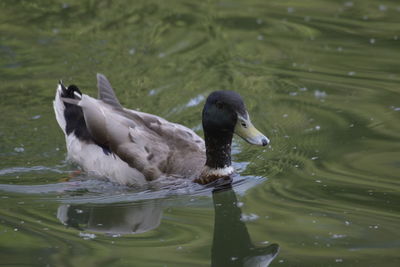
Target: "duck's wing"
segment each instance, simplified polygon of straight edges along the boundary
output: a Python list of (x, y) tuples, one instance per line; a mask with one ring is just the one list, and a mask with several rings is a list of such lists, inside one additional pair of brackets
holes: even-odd
[(174, 140), (177, 139), (187, 146), (188, 146), (192, 149), (204, 150), (204, 142), (202, 138), (197, 135), (194, 131), (182, 125), (170, 122), (158, 116), (151, 114), (123, 108), (115, 94), (114, 90), (105, 75), (98, 73), (97, 77), (98, 95), (100, 100), (111, 106), (121, 115), (133, 121), (137, 124), (135, 125), (144, 126), (162, 138), (170, 140)]
[(144, 175), (147, 180), (152, 180), (161, 176), (170, 156), (170, 150), (167, 144), (163, 143), (163, 139), (149, 129), (143, 124), (141, 119), (136, 119), (134, 115), (129, 117), (121, 110), (117, 109), (101, 100), (82, 94), (81, 100), (73, 102), (69, 99), (62, 99), (71, 104), (76, 104), (82, 108), (86, 126), (95, 143), (103, 147), (107, 147), (113, 154)]

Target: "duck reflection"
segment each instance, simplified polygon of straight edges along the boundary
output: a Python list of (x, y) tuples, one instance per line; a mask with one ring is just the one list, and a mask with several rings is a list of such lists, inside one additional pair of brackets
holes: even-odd
[(268, 266), (277, 255), (279, 251), (279, 245), (273, 244), (262, 247), (255, 247), (252, 243), (245, 223), (241, 220), (242, 214), (241, 210), (237, 203), (238, 203), (236, 195), (232, 188), (231, 184), (226, 184), (221, 186), (216, 187), (213, 192), (213, 200), (215, 212), (214, 235), (212, 247), (212, 266)]
[(58, 208), (57, 217), (63, 224), (80, 230), (89, 230), (95, 232), (114, 234), (134, 234), (143, 233), (155, 229), (160, 225), (162, 213), (161, 201), (157, 200), (146, 200), (148, 201), (138, 202), (127, 205), (117, 205), (115, 204), (103, 206), (97, 205), (62, 205)]
[[(261, 247), (254, 246), (249, 235), (246, 225), (241, 219), (242, 213), (238, 203), (236, 195), (232, 188), (231, 183), (216, 185), (213, 190), (212, 195), (215, 212), (214, 230), (212, 248), (212, 266), (268, 266), (277, 255), (280, 247), (276, 244)], [(143, 233), (157, 228), (160, 224), (162, 213), (162, 200), (147, 200), (124, 205), (120, 204), (98, 205), (61, 205), (58, 209), (57, 217), (63, 224), (77, 229), (112, 234), (134, 234)]]

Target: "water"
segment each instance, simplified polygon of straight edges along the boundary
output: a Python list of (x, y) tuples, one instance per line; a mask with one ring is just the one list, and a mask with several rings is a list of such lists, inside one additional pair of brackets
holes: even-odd
[[(167, 1), (70, 1), (0, 1), (0, 114), (0, 261), (5, 266), (241, 266), (257, 266), (257, 261), (274, 266), (400, 266), (400, 195), (400, 93), (399, 89), (400, 45), (400, 4), (394, 1)], [(97, 72), (107, 74), (124, 106), (155, 114), (190, 127), (201, 135), (200, 113), (207, 93), (219, 89), (237, 90), (244, 98), (255, 125), (273, 141), (267, 149), (251, 146), (236, 138), (234, 144), (234, 159), (240, 174), (231, 190), (212, 193), (212, 189), (186, 183), (175, 186), (154, 186), (145, 191), (123, 187), (81, 176), (67, 180), (76, 167), (66, 163), (64, 138), (53, 116), (52, 101), (58, 79), (77, 84), (88, 94), (96, 95), (95, 76)]]

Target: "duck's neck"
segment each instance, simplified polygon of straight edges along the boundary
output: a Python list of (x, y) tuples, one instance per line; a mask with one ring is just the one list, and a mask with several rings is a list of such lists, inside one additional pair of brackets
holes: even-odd
[(212, 169), (219, 169), (231, 166), (231, 146), (233, 135), (233, 133), (227, 132), (217, 132), (209, 133), (205, 132), (206, 157), (206, 163), (205, 165)]
[(231, 165), (231, 146), (233, 135), (233, 133), (229, 132), (205, 132), (206, 158), (206, 162), (202, 172), (201, 177), (196, 181), (203, 184), (211, 182), (215, 180), (223, 177), (228, 178), (234, 171)]

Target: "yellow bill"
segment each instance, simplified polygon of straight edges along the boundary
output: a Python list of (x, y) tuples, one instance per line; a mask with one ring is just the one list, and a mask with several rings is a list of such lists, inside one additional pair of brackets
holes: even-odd
[(235, 128), (235, 133), (246, 141), (251, 144), (263, 146), (265, 146), (270, 143), (270, 140), (265, 136), (258, 130), (257, 130), (251, 122), (249, 117), (247, 114), (247, 118), (243, 118), (245, 117), (239, 115), (238, 118)]

